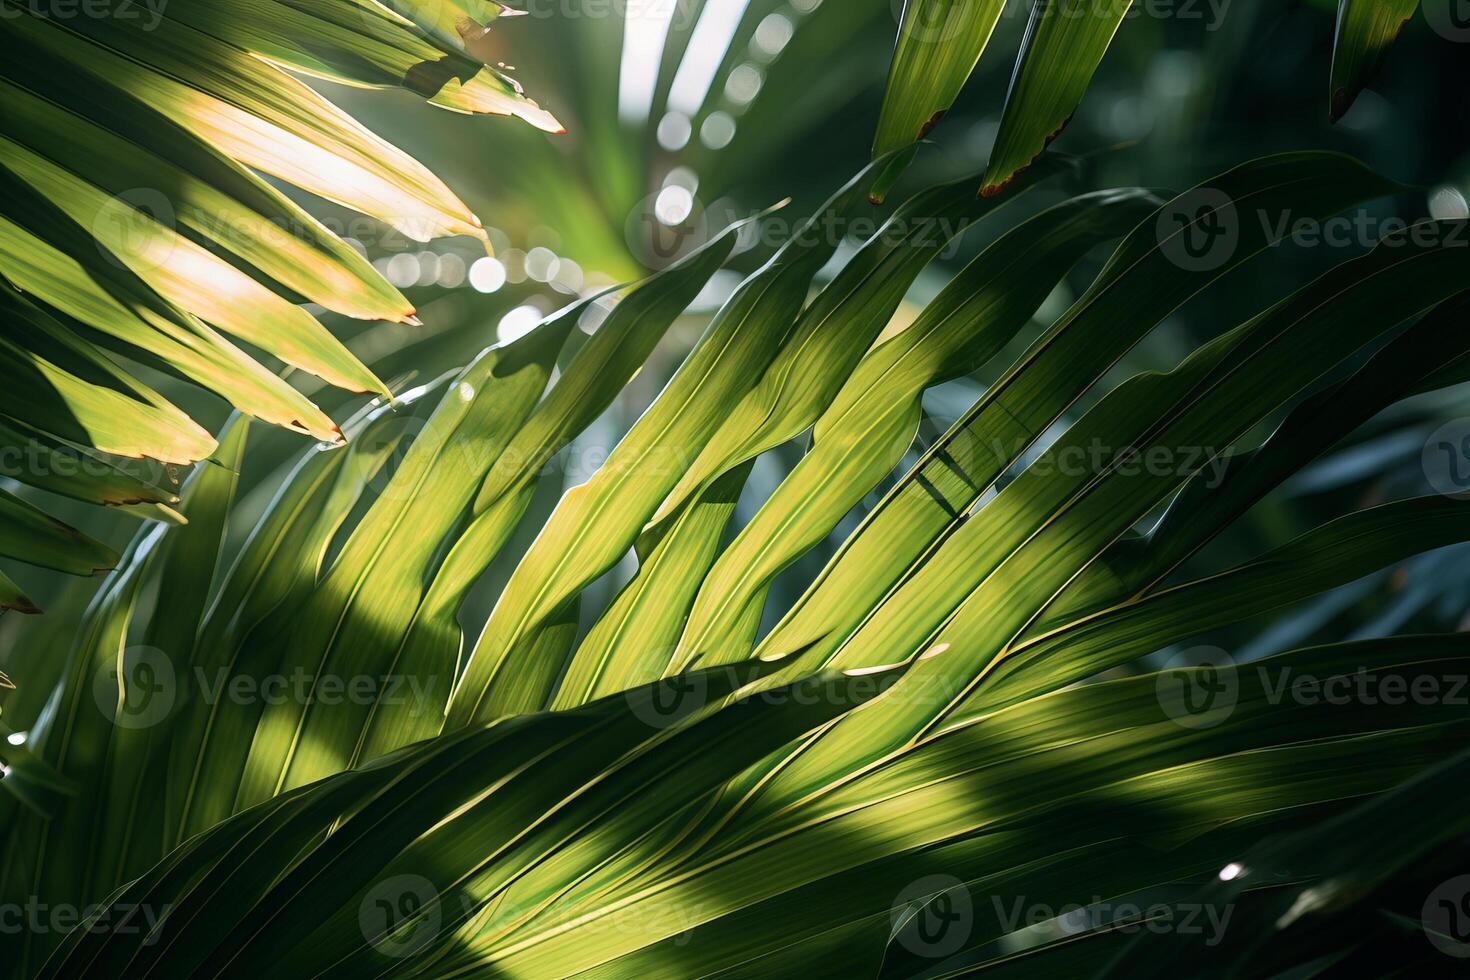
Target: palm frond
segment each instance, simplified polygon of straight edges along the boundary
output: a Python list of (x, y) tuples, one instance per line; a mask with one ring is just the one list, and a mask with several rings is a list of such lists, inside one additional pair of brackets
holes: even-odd
[[(507, 76), (477, 59), (473, 45), (502, 11), (496, 4), (480, 19), (449, 3), (381, 5), (372, 0), (241, 0), (227, 4), (188, 0), (162, 7), (110, 2), (82, 17), (52, 17), (33, 5), (5, 0), (0, 94), (8, 107), (0, 129), (0, 255), (5, 256), (0, 302), (5, 308), (4, 446), (24, 458), (66, 452), (90, 459), (89, 478), (59, 484), (41, 465), (11, 468), (6, 477), (156, 519), (178, 500), (170, 473), (129, 471), (129, 458), (186, 465), (216, 453), (216, 441), (134, 369), (138, 364), (189, 380), (247, 414), (330, 442), (342, 438), (337, 423), (259, 358), (262, 354), (346, 390), (390, 396), (385, 384), (297, 301), (358, 318), (412, 322), (414, 309), (352, 246), (263, 178), (269, 176), (360, 212), (421, 241), (452, 234), (485, 237), (479, 221), (449, 188), (411, 157), (370, 132), (291, 73), (305, 73), (353, 85), (402, 89), (456, 111), (513, 115), (549, 132), (561, 127)], [(13, 541), (0, 548), (5, 556), (59, 568), (51, 550)], [(111, 558), (93, 548), (60, 562), (71, 572), (111, 567)]]
[[(1016, 61), (998, 133), (982, 183), (983, 193), (996, 193), (1036, 159), (1068, 125), (1104, 55), (1131, 12), (1139, 12), (1131, 0), (1032, 0), (1029, 20)], [(1002, 0), (905, 0), (874, 151), (878, 156), (926, 137), (952, 106), (1010, 5)], [(1398, 33), (1419, 8), (1419, 0), (1340, 0), (1332, 75), (1331, 114), (1334, 122), (1345, 114), (1386, 55)], [(875, 199), (884, 197), (902, 169), (891, 167), (874, 188)]]
[[(1451, 757), (1466, 735), (1464, 710), (1449, 700), (1336, 703), (1281, 697), (1283, 678), (1371, 675), (1394, 689), (1454, 683), (1470, 655), (1464, 636), (1410, 636), (1301, 648), (1257, 663), (1213, 662), (1097, 683), (1097, 674), (1470, 536), (1463, 499), (1394, 500), (1348, 513), (1249, 561), (1173, 576), (1273, 488), (1401, 398), (1459, 379), (1468, 262), (1456, 225), (1434, 222), (1334, 268), (1195, 348), (1173, 368), (1106, 384), (1108, 369), (1176, 308), (1279, 241), (1261, 213), (1327, 216), (1396, 186), (1336, 153), (1292, 153), (1252, 160), (1166, 202), (1137, 187), (1076, 195), (1006, 229), (903, 329), (885, 330), (909, 285), (957, 231), (1071, 169), (1046, 159), (1001, 195), (976, 197), (978, 175), (920, 192), (815, 288), (840, 243), (820, 231), (860, 210), (885, 157), (852, 178), (726, 301), (667, 384), (586, 483), (564, 494), (515, 568), (478, 640), (466, 645), (459, 619), (469, 593), (524, 524), (545, 463), (599, 418), (737, 246), (740, 227), (618, 295), (605, 319), (584, 299), (450, 374), (351, 419), (348, 444), (303, 453), (238, 554), (220, 554), (251, 422), (239, 417), (220, 435), (221, 463), (193, 474), (178, 505), (191, 523), (142, 530), (94, 600), (51, 706), (30, 731), (26, 749), (72, 788), (42, 816), (11, 801), (0, 896), (97, 907), (89, 928), (23, 937), (14, 976), (525, 976), (884, 975), (1039, 970), (1127, 939), (1105, 921), (1061, 947), (973, 904), (984, 895), (1061, 907), (1079, 895), (1127, 896), (1216, 875), (1261, 836), (1360, 825), (1352, 811)], [(1032, 341), (986, 393), (880, 497), (791, 611), (763, 634), (768, 587), (883, 483), (915, 440), (922, 392), (1000, 356), (1087, 252), (1118, 242), (1090, 287)], [(734, 504), (758, 458), (810, 431), (811, 448), (738, 533), (729, 533)], [(1206, 263), (1187, 239), (1234, 211), (1234, 247)], [(973, 905), (963, 935), (938, 943), (924, 919), (962, 897)], [(591, 586), (632, 552), (638, 570), (604, 609), (591, 602)]]

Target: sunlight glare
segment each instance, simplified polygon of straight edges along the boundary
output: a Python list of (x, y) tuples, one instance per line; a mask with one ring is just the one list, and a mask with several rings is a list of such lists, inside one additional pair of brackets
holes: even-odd
[(647, 120), (651, 112), (665, 42), (676, 4), (671, 3), (637, 5), (636, 9), (630, 8), (625, 21), (619, 92), (619, 119), (625, 123), (641, 124)]
[(696, 115), (704, 103), (717, 73), (729, 50), (737, 30), (749, 4), (749, 0), (709, 0), (701, 13), (672, 84), (668, 101), (670, 109), (690, 117)]

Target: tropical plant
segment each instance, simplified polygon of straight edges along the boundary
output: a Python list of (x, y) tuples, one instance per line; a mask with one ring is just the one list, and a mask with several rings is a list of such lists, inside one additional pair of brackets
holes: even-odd
[[(384, 143), (345, 144), (360, 129), (275, 65), (555, 125), (494, 70), (482, 16), (457, 0), (239, 0), (219, 8), (175, 0), (154, 37), (88, 21), (75, 30), (25, 12), (6, 84), (44, 132), (3, 123), (11, 307), (45, 326), (46, 343), (4, 397), (50, 416), (24, 439), (122, 456), (104, 430), (159, 461), (207, 458), (172, 498), (84, 498), (152, 507), (122, 555), (57, 547), (79, 572), (114, 564), (63, 648), (4, 665), (18, 686), (0, 725), (0, 933), (7, 977), (311, 977), (1333, 975), (1424, 973), (1464, 950), (1446, 861), (1464, 859), (1465, 693), (1470, 647), (1458, 633), (1343, 637), (1249, 661), (1190, 641), (1267, 617), (1470, 538), (1459, 472), (1437, 494), (1361, 502), (1241, 559), (1213, 547), (1286, 484), (1381, 421), (1470, 380), (1465, 221), (1420, 220), (1298, 285), (1270, 292), (1297, 230), (1408, 190), (1343, 154), (1305, 150), (1255, 157), (1176, 195), (1131, 186), (1092, 191), (1082, 162), (1051, 153), (925, 188), (889, 212), (871, 202), (914, 158), (905, 137), (835, 191), (723, 300), (667, 378), (640, 388), (686, 313), (772, 212), (722, 230), (655, 275), (577, 301), (452, 370), (397, 393), (287, 297), (382, 319), (413, 312), (348, 246), (323, 230), (313, 263), (264, 236), (230, 259), (195, 240), (240, 218), (232, 186), (312, 220), (251, 173), (278, 155), (301, 172), (278, 176), (401, 227), (456, 235), (479, 227), (448, 190)], [(365, 397), (338, 423), (244, 353), (213, 374), (193, 371), (150, 334), (113, 334), (68, 305), (118, 291), (220, 346), (206, 309), (256, 331), (251, 345)], [(108, 353), (165, 367), (229, 398), (238, 410), (217, 435), (204, 434)], [(1150, 371), (1126, 360), (1196, 296), (1229, 309), (1230, 325)], [(126, 192), (146, 166), (215, 161), (165, 194), (178, 226), (141, 215)], [(333, 172), (302, 166), (307, 145), (354, 162), (397, 197), (345, 199)], [(228, 113), (252, 86), (208, 102), (173, 86), (249, 71), (285, 94)], [(281, 473), (251, 473), (265, 422), (317, 435)], [(932, 441), (925, 397), (971, 375), (992, 380)], [(911, 109), (956, 68), (916, 70), (902, 31), (891, 96)], [(914, 284), (964, 236), (986, 244), (910, 317)], [(1383, 47), (1387, 24), (1344, 2), (1339, 60)], [(1091, 73), (1032, 70), (1037, 99), (1078, 99)], [(283, 287), (270, 301), (222, 304), (214, 274)], [(553, 461), (579, 445), (595, 460), (565, 494)], [(770, 492), (755, 492), (754, 472), (799, 446)], [(1112, 36), (1069, 37), (1080, 66)], [(802, 578), (794, 604), (771, 600), (777, 581)], [(622, 430), (606, 421), (623, 400), (640, 410)], [(969, 18), (987, 5), (935, 5), (948, 18)], [(266, 267), (320, 282), (312, 295)], [(190, 452), (152, 451), (194, 432)], [(494, 609), (475, 614), (488, 578)]]
[[(1137, 10), (1133, 0), (1035, 0), (1016, 62), (995, 146), (983, 179), (985, 193), (996, 193), (1042, 153), (1068, 124), (1109, 46), (1126, 19)], [(953, 104), (984, 51), (1011, 0), (904, 0), (897, 43), (874, 151), (881, 155), (929, 134)], [(1334, 120), (1344, 116), (1382, 61), (1390, 45), (1418, 9), (1420, 0), (1339, 0), (1331, 84), (1331, 113)], [(886, 174), (874, 193), (882, 197), (898, 168)]]
[[(1267, 223), (1240, 222), (1238, 245), (1217, 265), (1182, 264), (1175, 246), (1219, 214), (1131, 189), (1080, 195), (1015, 226), (959, 274), (910, 327), (875, 344), (911, 280), (944, 244), (933, 217), (979, 219), (1065, 167), (1039, 164), (1007, 196), (978, 198), (969, 179), (909, 200), (809, 304), (806, 291), (836, 245), (809, 232), (860, 205), (881, 162), (859, 175), (733, 295), (668, 385), (587, 483), (564, 496), (513, 574), (480, 638), (462, 649), (455, 611), (519, 520), (545, 461), (600, 413), (732, 248), (738, 229), (628, 292), (589, 339), (576, 330), (581, 302), (459, 372), (354, 421), (348, 445), (307, 452), (234, 562), (209, 583), (250, 426), (241, 418), (221, 436), (221, 466), (200, 470), (183, 492), (189, 525), (143, 531), (94, 601), (59, 688), (5, 786), (33, 787), (33, 807), (59, 775), (72, 789), (48, 815), (16, 809), (6, 849), (6, 898), (94, 908), (96, 928), (23, 937), (15, 974), (152, 976), (301, 975), (543, 976), (913, 970), (923, 903), (965, 884), (991, 895), (1127, 895), (1227, 866), (1262, 832), (1310, 827), (1451, 755), (1466, 718), (1449, 704), (1336, 706), (1273, 702), (1270, 675), (1222, 663), (1196, 669), (1235, 692), (1202, 721), (1156, 677), (1071, 685), (1214, 625), (1270, 611), (1470, 533), (1462, 501), (1409, 499), (1346, 515), (1254, 561), (1179, 583), (1169, 573), (1302, 465), (1404, 395), (1460, 381), (1468, 348), (1459, 293), (1467, 257), (1441, 224), (1348, 262), (1199, 349), (1172, 371), (1119, 384), (1037, 455), (1032, 445), (1122, 354), (1178, 305), (1273, 243)], [(756, 629), (767, 585), (885, 476), (912, 441), (923, 389), (992, 358), (1022, 329), (1063, 272), (1098, 244), (1123, 238), (1088, 290), (876, 505), (793, 610), (761, 638)], [(1306, 153), (1258, 159), (1207, 183), (1230, 200), (1324, 216), (1395, 187), (1341, 156)], [(1449, 683), (1468, 653), (1456, 637), (1409, 637), (1288, 652), (1270, 667), (1327, 677), (1364, 668), (1404, 684)], [(725, 532), (752, 459), (810, 428), (811, 450), (733, 540)], [(639, 572), (579, 639), (578, 598), (633, 546)], [(983, 921), (946, 954), (975, 967), (1008, 961), (1001, 922)], [(1246, 862), (1243, 883), (1310, 892), (1318, 878), (1281, 879)], [(1288, 406), (1278, 430), (1249, 449), (1240, 440)], [(306, 696), (271, 696), (273, 681), (305, 684)], [(1178, 844), (1119, 857), (1138, 838)], [(1172, 499), (1146, 534), (1134, 528)]]
[[(382, 382), (294, 299), (355, 318), (406, 322), (415, 311), (348, 243), (259, 176), (258, 171), (375, 218), (416, 239), (484, 233), (471, 211), (422, 165), (364, 128), (284, 69), (357, 86), (405, 88), (434, 104), (461, 112), (514, 114), (545, 130), (560, 128), (511, 79), (478, 61), (474, 48), (504, 7), (447, 0), (383, 5), (373, 0), (131, 3), (109, 1), (86, 16), (61, 16), (20, 0), (2, 0), (6, 117), (0, 124), (0, 253), (3, 257), (4, 373), (0, 386), (5, 475), (50, 491), (164, 520), (178, 520), (175, 474), (134, 460), (180, 465), (207, 459), (217, 448), (213, 437), (126, 364), (133, 363), (192, 380), (248, 414), (328, 441), (341, 438), (336, 424), (292, 386), (241, 348), (240, 343), (350, 391), (388, 393)], [(113, 567), (117, 555), (8, 492), (0, 492), (0, 555), (83, 576)], [(35, 606), (13, 582), (0, 576), (0, 607), (34, 612)]]

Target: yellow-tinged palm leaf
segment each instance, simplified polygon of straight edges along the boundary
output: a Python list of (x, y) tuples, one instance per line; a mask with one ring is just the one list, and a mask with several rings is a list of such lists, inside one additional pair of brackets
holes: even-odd
[(813, 427), (813, 447), (710, 569), (691, 608), (670, 669), (683, 669), (697, 654), (721, 660), (752, 645), (752, 628), (770, 582), (783, 569), (826, 536), (855, 504), (897, 464), (917, 433), (923, 390), (983, 366), (1024, 325), (1072, 264), (1098, 244), (1122, 236), (1158, 204), (1145, 191), (1091, 194), (1051, 209), (998, 240), (936, 297), (912, 326), (876, 347), (858, 365)]
[[(813, 279), (840, 244), (820, 228), (828, 217), (841, 217), (866, 194), (861, 183), (874, 166), (847, 184), (760, 269), (747, 279), (721, 309), (660, 396), (616, 448), (607, 462), (589, 481), (566, 495), (513, 577), (470, 656), (448, 711), (454, 726), (498, 714), (492, 692), (498, 672), (520, 642), (532, 639), (538, 623), (558, 614), (579, 591), (618, 560), (636, 540), (644, 524), (683, 476), (679, 462), (705, 445), (771, 362), (797, 319)], [(569, 549), (583, 556), (575, 567), (562, 560)], [(553, 672), (543, 669), (537, 675), (549, 681)], [(532, 692), (543, 701), (551, 691)]]
[(1332, 69), (1330, 110), (1333, 121), (1338, 120), (1346, 113), (1386, 56), (1388, 49), (1419, 7), (1419, 0), (1340, 0)]
[(50, 206), (27, 191), (11, 177), (8, 182), (9, 200), (0, 207), (0, 257), (4, 257), (6, 278), (18, 289), (40, 299), (64, 315), (85, 324), (121, 344), (194, 378), (246, 412), (263, 419), (329, 441), (341, 438), (334, 423), (302, 395), (192, 315), (157, 294), (122, 264), (99, 250), (81, 228), (64, 215), (46, 213)]
[(306, 85), (239, 48), (166, 18), (155, 31), (143, 37), (106, 20), (87, 22), (87, 34), (102, 50), (96, 51), (101, 77), (145, 99), (149, 105), (200, 136), (233, 159), (378, 219), (422, 241), (453, 234), (481, 234), (478, 219), (427, 169), (400, 150), (378, 138)]
[(313, 317), (214, 254), (140, 212), (133, 215), (109, 214), (120, 211), (121, 205), (102, 190), (80, 180), (61, 167), (0, 136), (0, 164), (52, 202), (80, 226), (87, 221), (99, 246), (126, 266), (166, 300), (222, 330), (328, 382), (349, 390), (388, 393), (378, 379)]
[[(905, 0), (874, 147), (875, 158), (926, 137), (954, 102), (982, 54), (1007, 4), (1006, 0)], [(874, 199), (883, 200), (902, 169), (896, 164), (883, 173), (873, 191)]]
[[(0, 335), (8, 346), (22, 329), (41, 328), (40, 348), (18, 354), (0, 412), (21, 427), (7, 430), (10, 446), (52, 461), (75, 452), (94, 459), (96, 472), (83, 479), (5, 467), (18, 480), (74, 497), (113, 504), (136, 515), (174, 521), (168, 493), (154, 494), (105, 459), (113, 455), (192, 463), (214, 451), (214, 441), (182, 413), (110, 360), (113, 353), (194, 381), (250, 415), (330, 441), (341, 437), (336, 424), (297, 390), (222, 336), (221, 331), (338, 387), (387, 395), (383, 383), (297, 303), (302, 297), (352, 317), (413, 322), (413, 308), (361, 255), (255, 173), (268, 174), (377, 219), (420, 241), (458, 234), (484, 237), (480, 222), (444, 183), (402, 151), (376, 136), (285, 70), (290, 68), (358, 85), (407, 89), (434, 103), (462, 111), (515, 115), (551, 132), (561, 127), (475, 51), (491, 15), (473, 22), (453, 3), (400, 4), (397, 12), (372, 0), (193, 0), (129, 10), (89, 9), (80, 16), (56, 16), (16, 0), (0, 0), (0, 96), (8, 107), (0, 124), (0, 178), (7, 204), (0, 210), (5, 306), (12, 321)], [(79, 553), (74, 567), (88, 567), (92, 557)]]
[[(29, 614), (38, 614), (41, 610), (21, 590), (19, 586), (7, 576), (0, 572), (0, 609), (7, 609)], [(13, 689), (13, 685), (0, 673), (0, 691)]]
[[(640, 717), (661, 693), (647, 688), (572, 713), (528, 717), (427, 742), (377, 767), (343, 775), (251, 810), (191, 842), (123, 892), (116, 901), (190, 909), (189, 943), (167, 941), (170, 929), (127, 937), (77, 930), (64, 947), (56, 978), (131, 964), (190, 975), (236, 962), (245, 972), (288, 961), (306, 972), (367, 970), (395, 947), (436, 976), (522, 975), (536, 977), (750, 969), (771, 953), (839, 955), (824, 944), (842, 924), (867, 925), (866, 938), (839, 952), (847, 967), (876, 970), (904, 884), (941, 871), (988, 894), (1025, 894), (1024, 888), (1065, 888), (1046, 861), (1085, 862), (1107, 895), (1223, 866), (1244, 838), (1215, 828), (1300, 826), (1341, 799), (1381, 792), (1445, 755), (1467, 725), (1453, 708), (1379, 704), (1367, 711), (1274, 702), (1270, 679), (1281, 670), (1326, 675), (1366, 662), (1404, 684), (1440, 681), (1465, 668), (1466, 646), (1451, 637), (1424, 638), (1297, 651), (1252, 670), (1228, 671), (1238, 690), (1232, 715), (1219, 726), (1191, 729), (1168, 718), (1154, 675), (1066, 692), (952, 730), (909, 748), (818, 806), (729, 829), (722, 839), (667, 842), (670, 827), (725, 776), (768, 749), (835, 716), (857, 719), (892, 699), (903, 670), (856, 676), (822, 674), (658, 731)], [(1198, 840), (1182, 850), (1106, 864), (1100, 858), (1126, 814), (1143, 835)], [(244, 842), (275, 838), (307, 852), (288, 869), (260, 866)], [(406, 880), (423, 900), (377, 920), (358, 911)], [(695, 676), (717, 705), (730, 683), (719, 670)], [(996, 922), (965, 938), (977, 944), (1000, 934)], [(683, 778), (670, 781), (667, 767), (678, 759)]]
[(55, 519), (10, 493), (0, 490), (0, 555), (35, 565), (83, 576), (91, 575), (111, 569), (118, 561), (117, 554), (100, 542)]
[(11, 383), (0, 393), (0, 410), (41, 432), (119, 456), (151, 458), (170, 463), (189, 463), (207, 457), (217, 445), (209, 433), (146, 387), (134, 381), (93, 348), (76, 338), (69, 328), (9, 287), (0, 289), (0, 311), (4, 317), (0, 343), (12, 359)]
[[(395, 0), (396, 9), (374, 0), (238, 0), (228, 17), (221, 17), (218, 6), (206, 0), (185, 0), (169, 7), (166, 15), (234, 45), (303, 72), (349, 84), (405, 88), (434, 104), (457, 111), (515, 116), (546, 132), (563, 132), (557, 119), (525, 96), (518, 83), (486, 64), (474, 47), (465, 45), (458, 30), (442, 38), (429, 29), (452, 18), (455, 23), (471, 20), (457, 13), (459, 0)], [(487, 22), (505, 8), (491, 2)], [(484, 34), (478, 27), (466, 28), (476, 41)]]
[[(628, 291), (592, 337), (562, 357), (585, 303), (347, 426), (352, 442), (303, 454), (232, 561), (216, 562), (244, 430), (222, 433), (221, 466), (197, 474), (180, 506), (192, 523), (138, 534), (88, 615), (61, 684), (32, 730), (34, 762), (76, 786), (11, 808), (0, 902), (26, 897), (171, 912), (137, 932), (89, 928), (22, 939), (17, 976), (463, 976), (914, 975), (936, 966), (912, 941), (926, 906), (965, 894), (1068, 905), (1215, 877), (1262, 836), (1365, 826), (1352, 810), (1452, 757), (1470, 725), (1453, 700), (1282, 698), (1286, 678), (1372, 675), (1397, 690), (1444, 689), (1470, 667), (1464, 636), (1406, 636), (1304, 649), (1265, 660), (1078, 684), (1178, 641), (1326, 591), (1470, 534), (1464, 500), (1399, 500), (1351, 513), (1246, 562), (1166, 577), (1300, 467), (1409, 395), (1463, 379), (1466, 258), (1455, 226), (1433, 223), (1331, 271), (1197, 348), (1176, 367), (1093, 392), (1121, 355), (1182, 303), (1275, 241), (1270, 226), (1243, 221), (1235, 254), (1208, 269), (1177, 260), (1174, 238), (1218, 211), (1185, 205), (1210, 188), (1239, 206), (1324, 215), (1393, 187), (1341, 156), (1288, 154), (1252, 162), (1162, 206), (1133, 188), (1074, 198), (1006, 231), (902, 330), (882, 330), (911, 265), (880, 245), (858, 250), (803, 312), (812, 280), (837, 242), (799, 236), (745, 282), (609, 461), (554, 510), (467, 661), (457, 620), (469, 591), (524, 522), (542, 465), (598, 416), (729, 251), (735, 234)], [(806, 548), (898, 461), (923, 392), (999, 352), (1090, 246), (1122, 235), (1122, 242), (1088, 288), (872, 512), (786, 620), (757, 642), (763, 578)], [(950, 952), (976, 970), (1070, 962), (995, 916), (976, 917)], [(724, 528), (765, 445), (815, 424), (812, 450), (733, 538)], [(638, 572), (577, 644), (590, 584), (637, 543)], [(159, 685), (127, 657), (141, 644), (174, 672), (176, 697), (142, 730), (121, 726)], [(306, 693), (274, 700), (221, 697), (228, 684), (301, 674)], [(921, 197), (943, 218), (982, 210), (970, 185)], [(882, 160), (828, 202), (837, 214), (860, 202)], [(1223, 686), (1231, 696), (1195, 725), (1190, 693)], [(1130, 459), (1198, 447), (1188, 466), (1134, 468)], [(1426, 823), (1370, 803), (1367, 813), (1400, 835)], [(1066, 453), (1095, 444), (1114, 449), (1094, 466), (1057, 465)], [(772, 377), (771, 421), (738, 411)], [(1406, 874), (1404, 861), (1372, 861), (1374, 882)], [(1284, 419), (1272, 437), (1233, 453), (1263, 422)], [(1398, 798), (1438, 806), (1418, 782)], [(1138, 524), (1168, 502), (1173, 507), (1145, 534)], [(1055, 437), (1039, 456), (1025, 452), (1048, 429)], [(739, 615), (707, 611), (725, 594)], [(668, 499), (666, 522), (644, 528)]]
[(1045, 150), (1067, 125), (1133, 0), (1036, 0), (1007, 95), (1005, 109), (982, 186), (982, 194), (996, 194)]

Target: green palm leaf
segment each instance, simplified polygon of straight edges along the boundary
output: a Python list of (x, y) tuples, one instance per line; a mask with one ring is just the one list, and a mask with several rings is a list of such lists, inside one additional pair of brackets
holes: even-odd
[(1379, 67), (1391, 45), (1419, 7), (1419, 0), (1398, 0), (1370, 3), (1359, 0), (1340, 0), (1332, 69), (1331, 90), (1331, 114), (1334, 122), (1345, 115), (1371, 76)]
[(995, 194), (1035, 160), (1066, 126), (1134, 0), (1036, 0), (1007, 95), (1005, 112), (982, 186), (982, 193)]
[[(313, 447), (267, 487), (274, 495), (240, 547), (228, 550), (248, 424), (237, 418), (176, 503), (189, 522), (140, 532), (90, 608), (56, 694), (32, 728), (0, 871), (0, 898), (95, 905), (94, 927), (25, 937), (12, 961), (14, 976), (560, 976), (846, 975), (1034, 971), (1124, 949), (1117, 922), (1100, 921), (1066, 944), (1009, 922), (986, 903), (942, 954), (918, 941), (927, 911), (994, 896), (1056, 906), (1193, 886), (1244, 857), (1255, 840), (1361, 820), (1350, 812), (1451, 757), (1468, 728), (1452, 700), (1334, 703), (1286, 696), (1291, 678), (1370, 675), (1404, 689), (1454, 683), (1470, 653), (1461, 635), (1398, 636), (1098, 682), (1096, 675), (1470, 537), (1465, 502), (1442, 496), (1359, 506), (1251, 559), (1179, 569), (1294, 473), (1404, 399), (1463, 379), (1466, 261), (1454, 226), (1434, 222), (1349, 260), (1196, 347), (1173, 368), (1100, 385), (1117, 360), (1179, 306), (1276, 242), (1272, 213), (1328, 215), (1395, 186), (1336, 154), (1285, 154), (1246, 163), (1165, 204), (1135, 188), (1072, 196), (1003, 230), (902, 329), (885, 330), (908, 287), (949, 238), (919, 239), (919, 223), (989, 216), (970, 179), (922, 192), (813, 291), (839, 241), (799, 233), (727, 299), (664, 389), (588, 482), (564, 495), (515, 569), (475, 647), (461, 645), (466, 598), (528, 518), (542, 467), (601, 416), (736, 247), (739, 225), (667, 270), (625, 289), (590, 338), (576, 330), (592, 301), (579, 302), (454, 372), (347, 420), (347, 445)], [(1086, 289), (872, 508), (783, 621), (761, 635), (769, 580), (824, 539), (911, 449), (924, 391), (980, 368), (1021, 336), (1049, 293), (1098, 246), (1121, 240)], [(810, 450), (734, 535), (727, 530), (754, 463), (811, 429)], [(809, 232), (859, 207), (884, 158), (849, 180), (802, 229)], [(1182, 243), (1232, 214), (1234, 247), (1207, 264)], [(638, 571), (603, 609), (589, 586), (632, 549)], [(295, 678), (298, 691), (267, 699), (263, 685)], [(1081, 467), (1064, 461), (1094, 444), (1107, 451)], [(1324, 864), (1291, 887), (1335, 874)], [(138, 930), (105, 927), (131, 913)]]
[[(956, 99), (983, 52), (1006, 6), (1005, 0), (983, 0), (969, 3), (962, 0), (906, 0), (900, 21), (898, 38), (888, 79), (888, 95), (883, 105), (874, 146), (875, 157), (898, 149), (927, 137)], [(902, 169), (896, 163), (882, 176), (872, 192), (876, 201), (883, 200)]]
[[(479, 220), (437, 177), (282, 69), (291, 68), (359, 86), (403, 88), (453, 110), (514, 115), (550, 132), (561, 128), (507, 77), (484, 63), (468, 40), (489, 26), (451, 4), (401, 3), (396, 11), (371, 0), (233, 0), (224, 6), (195, 0), (102, 16), (54, 17), (14, 0), (0, 0), (6, 47), (0, 89), (8, 110), (0, 124), (0, 250), (6, 258), (0, 299), (9, 313), (2, 340), (10, 351), (19, 331), (41, 331), (38, 346), (6, 359), (4, 415), (20, 429), (7, 443), (33, 453), (54, 453), (62, 442), (83, 455), (141, 457), (171, 463), (197, 463), (216, 449), (208, 434), (112, 358), (116, 355), (195, 382), (246, 414), (331, 442), (341, 434), (328, 415), (233, 340), (344, 389), (389, 395), (382, 381), (296, 302), (304, 298), (347, 316), (411, 322), (414, 308), (351, 247), (256, 174), (267, 174), (372, 217), (420, 241), (446, 235), (484, 236)], [(150, 494), (120, 475), (89, 485), (9, 468), (7, 475), (48, 490), (125, 507), (138, 516), (169, 520), (169, 495)], [(92, 569), (100, 556), (80, 550), (65, 567)]]
[[(1030, 19), (1015, 64), (998, 133), (982, 186), (983, 193), (995, 194), (1041, 154), (1068, 125), (1106, 51), (1131, 10), (1138, 10), (1133, 0), (1032, 0)], [(1006, 5), (996, 1), (962, 3), (951, 0), (905, 0), (875, 144), (875, 156), (926, 137), (954, 102), (987, 46)], [(1343, 116), (1386, 56), (1387, 51), (1419, 6), (1418, 0), (1340, 0), (1331, 79), (1331, 116), (1334, 122)], [(897, 163), (884, 171), (874, 189), (875, 200), (882, 200), (903, 170)]]

